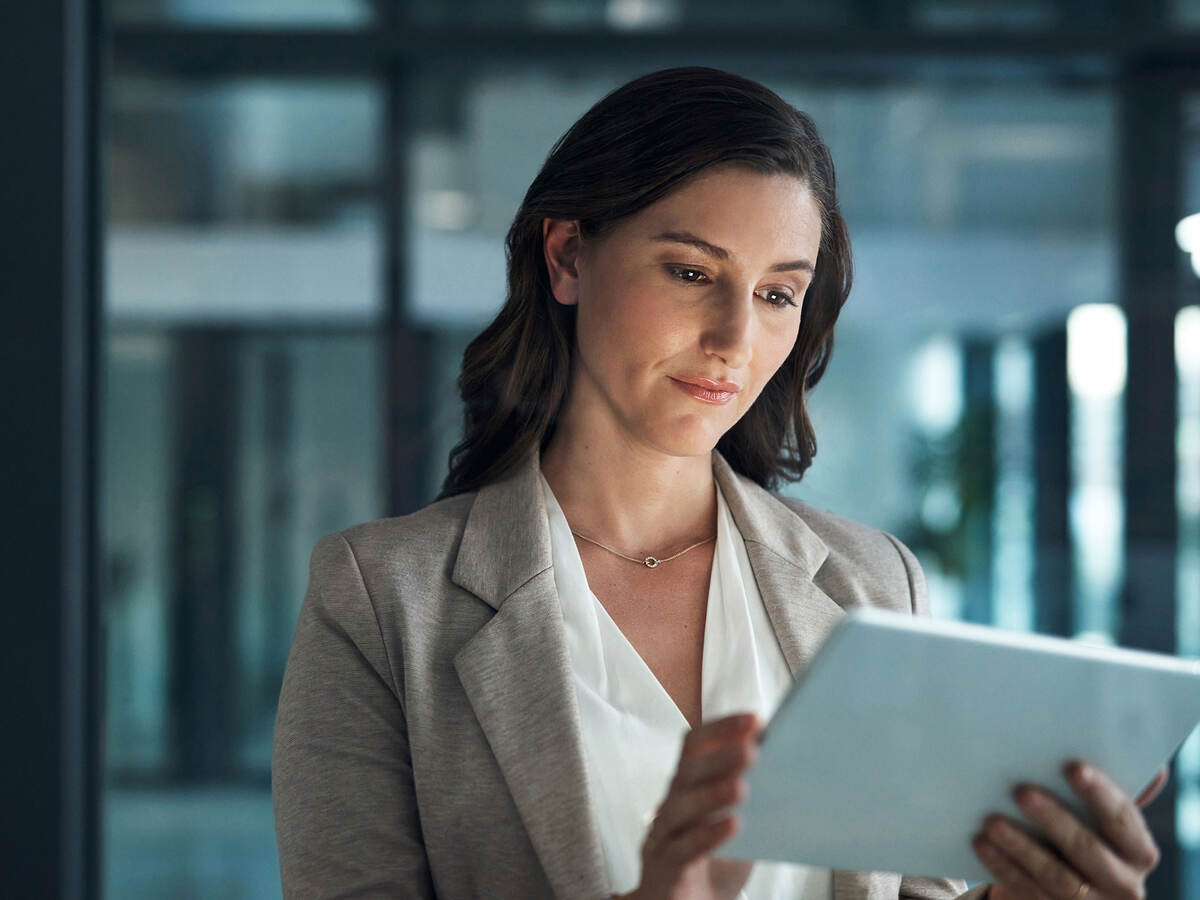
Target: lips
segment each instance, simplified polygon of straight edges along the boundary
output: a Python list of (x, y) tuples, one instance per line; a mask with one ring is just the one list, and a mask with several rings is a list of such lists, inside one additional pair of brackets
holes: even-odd
[(715, 380), (700, 376), (670, 376), (675, 380), (694, 385), (713, 391), (728, 393), (736, 393), (741, 389), (739, 384), (732, 382)]
[(732, 382), (716, 380), (700, 376), (668, 376), (674, 384), (689, 395), (703, 402), (718, 404), (722, 404), (730, 401), (740, 389), (740, 385)]

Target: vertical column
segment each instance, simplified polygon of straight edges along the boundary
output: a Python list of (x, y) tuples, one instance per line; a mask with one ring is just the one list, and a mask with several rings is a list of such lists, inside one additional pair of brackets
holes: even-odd
[(994, 341), (987, 339), (971, 339), (964, 342), (964, 361), (963, 470), (959, 476), (966, 533), (963, 620), (990, 624), (993, 620), (992, 574), (994, 501), (996, 484), (995, 400), (993, 356)]
[(282, 343), (275, 343), (264, 355), (262, 362), (262, 402), (263, 420), (258, 426), (266, 472), (266, 527), (263, 551), (263, 600), (266, 623), (264, 630), (265, 695), (255, 698), (251, 709), (258, 709), (261, 702), (270, 710), (275, 706), (289, 651), (289, 643), (278, 638), (282, 635), (291, 635), (295, 626), (292, 612), (295, 594), (304, 588), (295, 584), (291, 568), (290, 543), (295, 532), (296, 502), (299, 491), (292, 462), (292, 449), (295, 438), (295, 376), (293, 360)]
[(0, 268), (4, 273), (3, 327), (0, 331), (0, 382), (3, 386), (5, 505), (10, 514), (0, 555), (5, 581), (5, 640), (2, 654), (8, 734), (0, 754), (0, 794), (9, 813), (0, 818), (0, 842), (6, 849), (3, 894), (14, 897), (89, 898), (98, 896), (99, 785), (102, 762), (99, 739), (101, 635), (96, 573), (97, 355), (99, 328), (100, 169), (99, 161), (101, 5), (87, 0), (49, 0), (34, 4), (6, 4), (0, 65), (0, 115), (6, 130), (0, 142), (0, 197), (4, 197), (4, 223), (0, 228)]
[[(1119, 291), (1128, 326), (1128, 374), (1125, 405), (1125, 581), (1120, 642), (1129, 646), (1170, 653), (1175, 651), (1177, 610), (1175, 557), (1177, 552), (1176, 459), (1177, 378), (1174, 349), (1174, 320), (1180, 297), (1180, 257), (1172, 235), (1180, 214), (1182, 89), (1169, 72), (1132, 70), (1122, 75), (1118, 103), (1118, 183)], [(1174, 782), (1146, 812), (1164, 856), (1148, 885), (1148, 896), (1175, 897), (1181, 890), (1181, 860), (1176, 835)]]
[(1035, 488), (1034, 511), (1035, 558), (1034, 565), (1035, 627), (1038, 632), (1062, 636), (1071, 635), (1071, 555), (1068, 512), (1070, 481), (1069, 450), (1069, 419), (1066, 328), (1060, 328), (1034, 339), (1034, 472)]
[(386, 352), (384, 359), (385, 394), (387, 402), (385, 477), (388, 493), (388, 515), (407, 514), (431, 501), (426, 488), (433, 444), (431, 423), (434, 352), (432, 335), (415, 326), (408, 318), (408, 299), (410, 268), (408, 257), (411, 190), (408, 147), (415, 124), (413, 93), (419, 86), (407, 67), (397, 63), (387, 67), (387, 126), (383, 130), (385, 228)]
[(191, 781), (228, 777), (233, 771), (237, 716), (234, 696), (237, 656), (234, 650), (235, 590), (234, 573), (238, 515), (236, 481), (238, 446), (235, 335), (221, 331), (190, 330), (182, 333), (177, 354), (175, 422), (174, 528), (170, 635), (172, 739), (176, 776)]

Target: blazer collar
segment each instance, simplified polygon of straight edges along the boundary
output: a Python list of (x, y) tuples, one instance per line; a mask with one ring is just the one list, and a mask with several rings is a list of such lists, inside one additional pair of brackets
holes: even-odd
[(744, 541), (759, 543), (783, 560), (804, 572), (811, 578), (818, 571), (828, 554), (828, 548), (820, 538), (795, 511), (778, 498), (749, 479), (736, 473), (722, 455), (714, 450), (712, 455), (714, 474)]
[(742, 537), (760, 594), (784, 656), (794, 678), (805, 668), (827, 635), (843, 614), (841, 607), (823, 592), (813, 580), (829, 552), (823, 541), (791, 507), (752, 481), (734, 472), (722, 455), (713, 451), (714, 473)]
[(544, 498), (540, 485), (540, 453), (536, 450), (529, 453), (507, 478), (480, 488), (470, 510), (452, 574), (452, 582), (481, 598), (497, 610), (520, 585), (552, 565), (550, 534)]
[[(488, 741), (547, 878), (557, 896), (601, 895), (607, 887), (602, 848), (594, 821), (581, 736), (581, 724), (561, 610), (553, 578), (549, 527), (540, 480), (540, 454), (533, 450), (509, 477), (480, 489), (472, 505), (452, 572), (452, 581), (498, 611), (456, 654), (454, 664), (474, 713)], [(787, 504), (733, 471), (725, 459), (714, 451), (713, 471), (742, 537), (765, 607), (793, 676), (805, 667), (843, 611), (812, 580), (828, 553), (826, 545)], [(844, 872), (833, 873), (838, 900), (860, 896)]]
[(471, 508), (452, 573), (452, 581), (498, 610), (455, 656), (454, 665), (474, 713), (489, 744), (535, 852), (556, 897), (599, 897), (608, 892), (602, 845), (596, 829), (581, 736), (582, 726), (561, 610), (553, 575), (549, 526), (540, 482), (539, 454), (535, 450), (508, 478), (480, 489)]
[[(452, 581), (498, 609), (515, 588), (551, 565), (550, 535), (544, 499), (540, 486), (540, 453), (534, 449), (506, 479), (481, 488), (470, 511), (452, 575)], [(752, 481), (736, 473), (716, 449), (712, 454), (714, 474), (744, 541), (757, 544), (811, 580), (829, 553), (826, 545), (793, 509)]]

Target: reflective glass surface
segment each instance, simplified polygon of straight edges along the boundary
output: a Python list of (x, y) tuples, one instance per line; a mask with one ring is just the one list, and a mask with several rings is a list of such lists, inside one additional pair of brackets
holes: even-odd
[(361, 323), (379, 315), (382, 308), (378, 141), (382, 114), (380, 93), (373, 85), (358, 82), (252, 81), (202, 85), (125, 76), (114, 81), (109, 156), (110, 197), (107, 290), (110, 316), (120, 320), (183, 321), (271, 321), (277, 319)]
[(377, 139), (381, 107), (374, 87), (355, 83), (247, 82), (210, 86), (121, 77), (115, 82), (108, 158), (110, 167), (101, 534), (107, 669), (104, 883), (106, 897), (263, 897), (280, 895), (269, 787), (270, 753), (276, 701), (307, 574), (308, 553), (319, 536), (384, 513), (384, 411)]

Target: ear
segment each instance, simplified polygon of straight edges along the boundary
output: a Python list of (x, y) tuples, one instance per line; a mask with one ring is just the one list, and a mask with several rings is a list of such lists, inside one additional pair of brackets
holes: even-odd
[(577, 220), (569, 220), (545, 218), (543, 222), (543, 246), (551, 290), (557, 302), (564, 305), (577, 305), (579, 280), (576, 263), (581, 246), (581, 239)]

